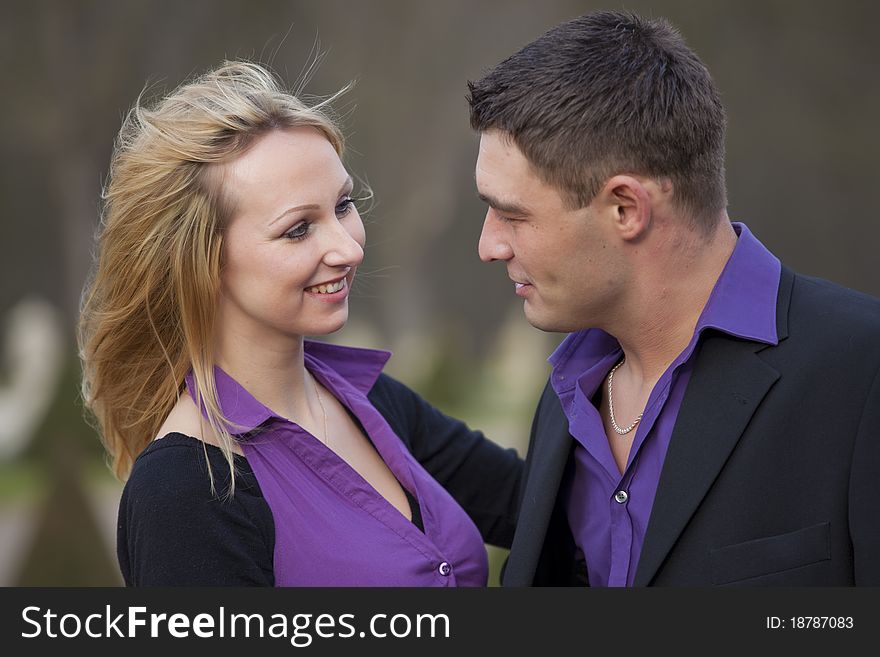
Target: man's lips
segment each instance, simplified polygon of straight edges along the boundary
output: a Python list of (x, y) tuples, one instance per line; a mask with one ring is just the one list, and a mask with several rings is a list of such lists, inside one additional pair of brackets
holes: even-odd
[(526, 296), (533, 286), (529, 283), (524, 283), (513, 280), (515, 288), (515, 293), (519, 296)]

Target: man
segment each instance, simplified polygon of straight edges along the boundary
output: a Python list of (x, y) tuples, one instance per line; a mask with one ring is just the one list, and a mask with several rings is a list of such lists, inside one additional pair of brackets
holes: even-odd
[(504, 261), (529, 322), (544, 330), (570, 333), (550, 358), (552, 372), (534, 418), (520, 518), (502, 583), (509, 586), (587, 584), (595, 586), (816, 585), (880, 584), (880, 301), (788, 270), (741, 224), (728, 220), (723, 158), (726, 117), (709, 72), (668, 23), (615, 12), (598, 12), (559, 25), (506, 60), (470, 87), (471, 123), (482, 137), (475, 171), (478, 193), (489, 206), (478, 247), (483, 261)]

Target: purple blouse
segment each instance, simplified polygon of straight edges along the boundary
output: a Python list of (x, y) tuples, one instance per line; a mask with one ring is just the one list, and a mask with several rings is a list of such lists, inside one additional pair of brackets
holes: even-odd
[[(219, 367), (214, 370), (220, 405), (227, 419), (239, 426), (229, 429), (240, 437), (242, 450), (255, 475), (275, 522), (274, 574), (276, 586), (392, 586), (411, 587), (486, 586), (488, 574), (487, 555), (478, 529), (454, 499), (422, 468), (367, 397), (391, 353), (305, 341), (305, 366), (358, 420), (382, 459), (400, 483), (418, 502), (425, 530), (421, 532), (349, 465), (310, 433), (263, 405)], [(195, 389), (191, 373), (186, 380), (191, 395)], [(242, 436), (259, 427), (253, 436)]]
[[(610, 449), (601, 416), (593, 402), (610, 369), (623, 357), (617, 340), (598, 328), (570, 334), (549, 359), (553, 367), (551, 382), (569, 422), (569, 431), (575, 439), (574, 458), (563, 480), (560, 493), (576, 544), (585, 558), (590, 586), (632, 586), (666, 452), (695, 361), (693, 357), (702, 331), (712, 328), (746, 339), (776, 344), (776, 300), (781, 268), (780, 261), (755, 238), (744, 224), (732, 223), (739, 239), (716, 283), (696, 325), (692, 339), (655, 384), (638, 425), (624, 473), (620, 473)], [(712, 440), (711, 431), (706, 431), (706, 440)]]

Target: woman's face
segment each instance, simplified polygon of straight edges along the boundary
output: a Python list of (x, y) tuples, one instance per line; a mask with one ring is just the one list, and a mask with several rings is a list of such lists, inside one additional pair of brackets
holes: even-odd
[(365, 235), (362, 221), (351, 199), (352, 181), (330, 142), (314, 128), (276, 129), (260, 137), (246, 152), (226, 165), (220, 182), (234, 203), (233, 215), (225, 228), (217, 328), (228, 337), (267, 346), (302, 336), (327, 334), (342, 328), (348, 317), (348, 296), (356, 268), (362, 260)]

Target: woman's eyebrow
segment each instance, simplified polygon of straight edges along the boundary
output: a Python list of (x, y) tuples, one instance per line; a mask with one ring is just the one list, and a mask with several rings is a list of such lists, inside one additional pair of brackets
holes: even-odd
[[(321, 208), (318, 204), (303, 204), (286, 209), (269, 223), (270, 227), (287, 215), (293, 212), (304, 210), (316, 210)], [(340, 195), (353, 186), (353, 178), (349, 175), (340, 189), (339, 195)]]

